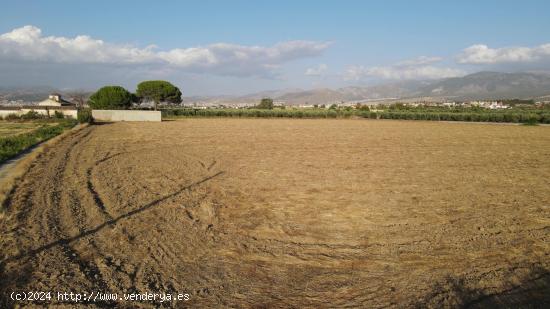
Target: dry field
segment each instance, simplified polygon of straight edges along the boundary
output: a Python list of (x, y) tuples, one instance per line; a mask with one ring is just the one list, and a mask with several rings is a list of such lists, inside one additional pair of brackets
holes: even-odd
[[(190, 293), (190, 301), (162, 304), (173, 307), (303, 308), (452, 307), (508, 307), (544, 306), (550, 303), (550, 127), (539, 127), (400, 121), (263, 119), (190, 119), (157, 123), (118, 123), (87, 127), (41, 155), (5, 203), (5, 215), (0, 225), (0, 289), (2, 305), (11, 305), (6, 293), (16, 290), (53, 291), (153, 292), (157, 291)], [(159, 304), (118, 302), (120, 307), (152, 307)], [(114, 303), (91, 303), (100, 308)]]

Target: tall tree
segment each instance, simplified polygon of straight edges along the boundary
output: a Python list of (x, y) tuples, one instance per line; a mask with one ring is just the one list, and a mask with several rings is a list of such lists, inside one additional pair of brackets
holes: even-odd
[(128, 109), (132, 104), (132, 94), (122, 87), (118, 86), (106, 86), (101, 88), (91, 96), (90, 95), (89, 104), (92, 109)]
[(274, 106), (273, 101), (271, 98), (263, 98), (260, 103), (256, 106), (256, 108), (261, 109), (273, 109)]
[(153, 101), (155, 110), (157, 110), (158, 104), (162, 102), (175, 103), (181, 103), (181, 93), (180, 89), (169, 82), (160, 80), (154, 80), (150, 81), (145, 81), (138, 84), (136, 94), (141, 101)]

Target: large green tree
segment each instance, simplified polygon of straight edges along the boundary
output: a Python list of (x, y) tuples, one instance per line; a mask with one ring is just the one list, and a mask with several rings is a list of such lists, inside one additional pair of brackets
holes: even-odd
[(122, 87), (118, 86), (106, 86), (101, 88), (96, 92), (90, 96), (89, 102), (89, 106), (93, 109), (128, 109), (132, 104), (132, 94)]
[(273, 109), (274, 106), (273, 101), (271, 98), (263, 98), (260, 103), (260, 104), (257, 105), (256, 108), (261, 109)]
[(141, 101), (149, 100), (154, 102), (156, 111), (157, 106), (160, 102), (177, 103), (181, 103), (181, 93), (180, 89), (169, 82), (160, 80), (154, 80), (150, 81), (145, 81), (138, 84), (136, 94)]

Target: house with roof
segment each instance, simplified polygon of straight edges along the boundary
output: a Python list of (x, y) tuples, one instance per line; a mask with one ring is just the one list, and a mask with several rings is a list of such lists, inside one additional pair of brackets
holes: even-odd
[(60, 94), (56, 93), (53, 93), (48, 96), (48, 98), (40, 102), (36, 105), (29, 105), (7, 106), (0, 106), (0, 118), (4, 118), (12, 114), (19, 116), (26, 114), (32, 111), (47, 117), (51, 117), (57, 112), (62, 113), (66, 117), (77, 118), (78, 111), (76, 104), (68, 101), (64, 100)]
[(76, 106), (74, 103), (64, 100), (60, 94), (58, 93), (53, 93), (49, 95), (48, 99), (42, 101), (37, 104), (40, 106), (51, 106), (55, 107), (68, 106)]

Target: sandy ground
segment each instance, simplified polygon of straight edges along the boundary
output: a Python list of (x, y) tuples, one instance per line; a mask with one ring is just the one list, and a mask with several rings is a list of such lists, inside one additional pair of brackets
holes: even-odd
[[(52, 303), (11, 302), (8, 295), (13, 291), (58, 291), (128, 293), (161, 292), (189, 293), (191, 300), (165, 303), (137, 302), (102, 302), (79, 304), (83, 306), (228, 308), (259, 308), (496, 307), (542, 307), (550, 303), (550, 127), (504, 126), (395, 121), (262, 119), (189, 119), (159, 123), (120, 123), (91, 126), (67, 138), (36, 161), (5, 203), (6, 212), (0, 226), (0, 307), (17, 304), (35, 306)], [(60, 305), (72, 308), (75, 303), (67, 302)]]

